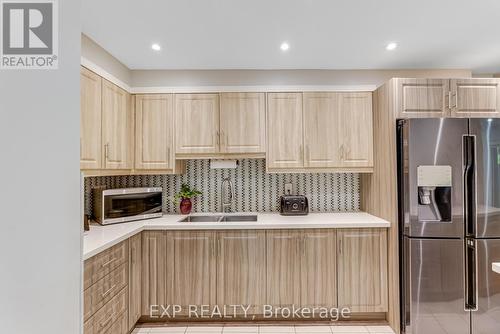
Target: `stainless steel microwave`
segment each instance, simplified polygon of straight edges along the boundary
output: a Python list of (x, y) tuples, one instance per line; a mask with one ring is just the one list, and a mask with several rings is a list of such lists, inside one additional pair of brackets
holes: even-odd
[(145, 219), (162, 217), (162, 200), (163, 196), (161, 187), (152, 187), (150, 188), (133, 188), (107, 189), (97, 188), (93, 190), (93, 215), (95, 220), (102, 225), (106, 225)]

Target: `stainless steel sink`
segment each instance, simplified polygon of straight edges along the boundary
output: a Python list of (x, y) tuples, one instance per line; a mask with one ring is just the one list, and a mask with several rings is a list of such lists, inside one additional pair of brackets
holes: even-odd
[(224, 217), (222, 216), (206, 215), (208, 216), (188, 216), (179, 221), (180, 222), (218, 222)]
[(257, 215), (226, 215), (228, 216), (223, 216), (222, 222), (253, 222), (257, 221)]
[(193, 216), (188, 216), (180, 220), (179, 222), (187, 222), (185, 223), (194, 222), (253, 222), (257, 221), (257, 215), (191, 215)]

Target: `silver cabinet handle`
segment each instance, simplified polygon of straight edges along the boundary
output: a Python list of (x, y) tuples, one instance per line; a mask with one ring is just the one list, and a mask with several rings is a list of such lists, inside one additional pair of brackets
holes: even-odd
[(449, 93), (448, 91), (448, 103), (447, 108), (450, 109), (452, 108), (452, 104), (451, 100), (452, 96), (451, 90)]
[(455, 92), (453, 93), (455, 102), (453, 106), (453, 108), (457, 108), (458, 104), (458, 94), (459, 93)]
[(105, 159), (108, 160), (109, 160), (109, 143), (106, 143), (104, 147), (105, 149)]
[(339, 151), (341, 161), (345, 160), (344, 159), (344, 147), (343, 143), (340, 147), (340, 151), (339, 149), (340, 153)]
[(102, 293), (102, 296), (103, 298), (107, 296), (110, 292), (116, 288), (116, 285), (113, 285), (111, 288), (106, 291), (107, 292)]
[(116, 258), (112, 258), (112, 259), (105, 263), (101, 265), (102, 268), (106, 267), (117, 260)]
[(219, 147), (220, 143), (220, 135), (219, 131), (216, 131), (216, 135), (215, 133), (216, 138), (216, 142)]
[(100, 327), (102, 328), (106, 326), (112, 321), (114, 317), (113, 318), (110, 314), (110, 317), (104, 322), (100, 323)]

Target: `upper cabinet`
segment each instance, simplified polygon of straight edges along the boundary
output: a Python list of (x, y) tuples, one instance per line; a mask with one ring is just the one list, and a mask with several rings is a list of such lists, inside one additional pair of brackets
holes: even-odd
[(338, 125), (336, 129), (339, 135), (341, 167), (373, 167), (373, 132), (372, 109), (372, 93), (339, 93), (338, 96), (340, 115)]
[(80, 169), (100, 169), (102, 165), (101, 127), (101, 94), (102, 80), (100, 76), (82, 67), (81, 70), (81, 101), (80, 124)]
[(216, 93), (214, 94), (176, 94), (175, 99), (176, 137), (176, 155), (181, 158), (214, 157), (225, 155), (263, 155), (265, 151), (265, 93)]
[(478, 78), (472, 78), (470, 79), (394, 79), (397, 92), (397, 116), (401, 118), (421, 118), (464, 117), (500, 117), (500, 79)]
[(219, 133), (219, 94), (178, 94), (175, 96), (176, 110), (176, 154), (212, 154), (218, 152), (220, 143)]
[(265, 93), (220, 93), (220, 153), (265, 153)]
[(341, 163), (341, 157), (339, 149), (341, 140), (341, 134), (335, 131), (338, 127), (341, 121), (338, 95), (334, 93), (304, 93), (304, 131), (305, 151), (305, 167), (319, 168), (338, 167)]
[(445, 79), (397, 79), (398, 103), (401, 117), (406, 118), (446, 117), (449, 114), (448, 109), (449, 80)]
[(133, 153), (132, 149), (133, 145), (133, 112), (131, 106), (131, 96), (125, 91), (107, 80), (103, 80), (102, 87), (102, 140), (104, 148), (104, 168), (109, 169), (132, 169)]
[(87, 69), (81, 67), (81, 113), (80, 134), (81, 138), (80, 153), (80, 169), (85, 170), (98, 170), (103, 169), (126, 170), (132, 168), (133, 154), (132, 150), (133, 144), (133, 111), (131, 107), (131, 95), (122, 89)]
[(172, 148), (174, 141), (174, 122), (173, 107), (174, 99), (172, 94), (159, 94), (155, 95), (136, 95), (135, 100), (135, 168), (149, 170), (167, 170), (174, 168), (174, 152)]
[(269, 93), (267, 97), (268, 101), (267, 120), (267, 163), (268, 169), (281, 168), (304, 168), (303, 133), (302, 93)]
[(449, 81), (452, 94), (451, 99), (451, 113), (452, 117), (500, 117), (500, 79), (453, 79)]
[(359, 172), (371, 172), (373, 165), (372, 95), (368, 92), (338, 93), (330, 92), (310, 93), (276, 93), (268, 94), (268, 137), (267, 164), (268, 170), (272, 172), (287, 171), (328, 171), (355, 170)]

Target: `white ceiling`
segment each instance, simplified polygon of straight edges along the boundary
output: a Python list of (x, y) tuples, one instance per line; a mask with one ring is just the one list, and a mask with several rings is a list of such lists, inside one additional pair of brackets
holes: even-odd
[[(375, 69), (464, 68), (479, 73), (500, 73), (500, 0), (230, 0), (83, 0), (83, 32), (131, 69)], [(385, 44), (396, 41), (400, 46), (393, 52), (385, 51)], [(282, 41), (288, 41), (291, 48), (284, 54), (279, 47)], [(159, 53), (150, 49), (154, 41), (163, 47)]]

